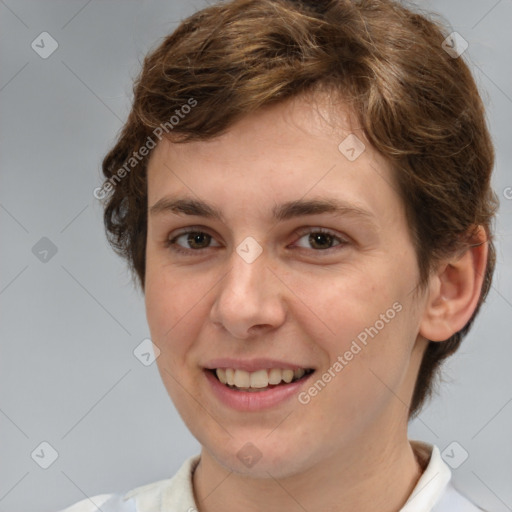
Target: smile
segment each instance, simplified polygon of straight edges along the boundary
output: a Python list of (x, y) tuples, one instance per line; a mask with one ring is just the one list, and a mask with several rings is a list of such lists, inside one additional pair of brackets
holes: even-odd
[(290, 369), (273, 368), (256, 370), (251, 372), (240, 369), (230, 368), (218, 368), (212, 371), (219, 381), (231, 389), (249, 392), (261, 392), (285, 384), (289, 384), (299, 380), (313, 372), (313, 369), (299, 368), (294, 370)]

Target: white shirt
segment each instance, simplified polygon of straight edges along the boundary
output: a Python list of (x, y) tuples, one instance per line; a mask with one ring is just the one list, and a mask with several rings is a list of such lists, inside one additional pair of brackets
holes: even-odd
[[(173, 478), (162, 480), (138, 487), (124, 494), (104, 494), (83, 500), (60, 512), (168, 512), (176, 510), (183, 512), (197, 512), (198, 508), (194, 500), (192, 476), (201, 456), (197, 455), (186, 460)], [(414, 451), (419, 458), (426, 461), (430, 459), (426, 468), (410, 496), (399, 512), (478, 512), (482, 510), (460, 494), (450, 483), (451, 471), (441, 457), (439, 449), (435, 446), (431, 446), (417, 441), (411, 441)]]

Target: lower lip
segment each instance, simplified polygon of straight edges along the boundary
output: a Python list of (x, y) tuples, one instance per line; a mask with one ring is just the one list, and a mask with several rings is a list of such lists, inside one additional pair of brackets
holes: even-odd
[(214, 393), (222, 403), (233, 409), (241, 411), (257, 411), (278, 405), (298, 394), (299, 390), (306, 383), (313, 373), (311, 373), (299, 380), (288, 384), (282, 384), (273, 388), (263, 391), (251, 392), (234, 390), (223, 384), (213, 375), (211, 371), (205, 370), (204, 373)]

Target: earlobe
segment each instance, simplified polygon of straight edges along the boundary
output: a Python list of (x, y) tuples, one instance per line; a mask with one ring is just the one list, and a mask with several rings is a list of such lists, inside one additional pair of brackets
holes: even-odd
[(427, 297), (419, 334), (431, 341), (444, 341), (463, 328), (470, 319), (478, 304), (486, 268), (488, 251), (487, 237), (484, 228), (480, 226), (476, 231), (472, 243), (461, 255), (445, 260), (438, 265), (437, 269), (430, 277)]

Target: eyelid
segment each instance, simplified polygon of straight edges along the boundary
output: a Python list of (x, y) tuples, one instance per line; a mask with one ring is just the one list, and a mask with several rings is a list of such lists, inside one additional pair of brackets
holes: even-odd
[(205, 226), (195, 225), (191, 225), (193, 226), (188, 226), (181, 228), (179, 228), (170, 233), (167, 238), (170, 239), (172, 234), (172, 239), (174, 239), (181, 235), (190, 233), (191, 232), (199, 232), (207, 234), (213, 237), (214, 235), (211, 234), (209, 228)]

